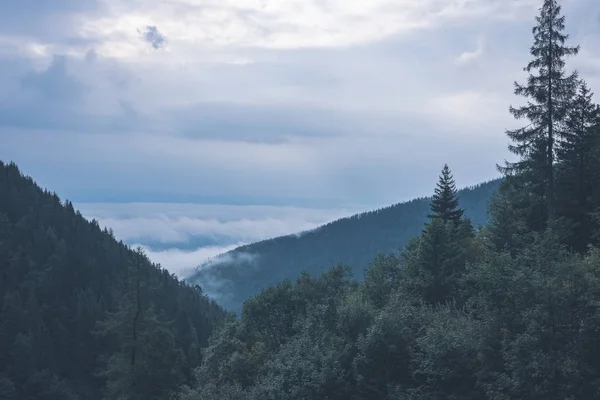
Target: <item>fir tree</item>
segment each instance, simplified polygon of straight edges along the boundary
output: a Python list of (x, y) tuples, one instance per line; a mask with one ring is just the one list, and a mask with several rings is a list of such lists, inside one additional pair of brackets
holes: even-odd
[(434, 194), (431, 204), (431, 209), (432, 213), (428, 217), (435, 219), (440, 219), (446, 222), (449, 221), (459, 222), (464, 212), (463, 210), (458, 208), (459, 203), (458, 199), (456, 186), (450, 170), (447, 164), (445, 164)]
[(562, 169), (566, 170), (571, 174), (577, 189), (574, 197), (580, 202), (585, 198), (584, 188), (587, 170), (589, 168), (598, 138), (597, 126), (599, 114), (598, 107), (592, 101), (593, 94), (590, 90), (585, 82), (581, 81), (579, 84), (579, 90), (573, 101), (572, 107), (567, 114), (565, 122), (565, 128), (561, 134), (561, 145), (558, 151), (558, 157), (561, 162)]
[(417, 297), (429, 304), (440, 304), (451, 300), (455, 297), (460, 277), (464, 271), (464, 253), (459, 245), (456, 231), (452, 224), (444, 223), (442, 219), (436, 218), (431, 223), (427, 224), (422, 234), (407, 250), (403, 255), (403, 275), (401, 281), (402, 291)]
[(559, 214), (572, 220), (576, 225), (570, 245), (580, 251), (584, 251), (589, 243), (591, 217), (590, 216), (594, 206), (591, 200), (592, 190), (596, 173), (600, 165), (598, 158), (594, 155), (599, 133), (596, 128), (598, 113), (597, 107), (592, 101), (593, 94), (582, 80), (579, 85), (579, 89), (567, 114), (565, 122), (565, 128), (561, 133), (560, 147), (557, 153), (560, 162), (557, 177), (557, 198), (559, 202)]
[(577, 73), (565, 74), (565, 60), (567, 56), (576, 55), (580, 46), (570, 47), (564, 45), (569, 36), (563, 33), (565, 17), (561, 15), (561, 7), (556, 0), (544, 0), (540, 15), (536, 18), (537, 24), (533, 29), (534, 43), (530, 51), (534, 59), (523, 69), (530, 74), (525, 85), (515, 82), (515, 94), (529, 99), (526, 105), (516, 108), (510, 107), (511, 114), (517, 119), (527, 118), (531, 123), (522, 128), (506, 131), (513, 144), (509, 145), (509, 150), (521, 158), (518, 162), (512, 163), (507, 162), (504, 167), (499, 166), (499, 170), (507, 174), (521, 174), (529, 182), (536, 196), (544, 203), (547, 213), (542, 219), (555, 219), (555, 183), (554, 170), (557, 130), (564, 120), (577, 83)]

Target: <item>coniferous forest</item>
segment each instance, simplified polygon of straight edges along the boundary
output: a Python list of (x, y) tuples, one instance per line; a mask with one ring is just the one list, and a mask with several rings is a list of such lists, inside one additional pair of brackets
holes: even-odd
[(203, 295), (199, 287), (192, 287), (178, 280), (166, 270), (152, 264), (140, 250), (134, 251), (121, 242), (117, 242), (109, 230), (102, 230), (96, 221), (88, 221), (68, 202), (62, 203), (56, 194), (41, 190), (31, 179), (25, 178), (14, 164), (0, 163), (0, 400), (115, 399), (167, 399), (181, 384), (192, 381), (193, 369), (200, 364), (200, 348), (205, 347), (214, 328), (229, 316), (217, 304)]
[(400, 254), (382, 254), (373, 259), (360, 282), (342, 265), (316, 277), (306, 273), (268, 288), (245, 302), (239, 317), (228, 314), (204, 296), (200, 288), (182, 283), (141, 254), (116, 241), (111, 233), (82, 218), (68, 201), (63, 205), (55, 194), (41, 191), (31, 180), (23, 178), (14, 164), (2, 165), (0, 177), (0, 399), (85, 399), (276, 400), (345, 399), (551, 400), (600, 399), (600, 112), (583, 77), (568, 68), (568, 60), (580, 50), (570, 43), (558, 0), (544, 0), (534, 26), (530, 60), (525, 65), (526, 81), (515, 84), (515, 94), (525, 105), (509, 109), (523, 127), (506, 132), (515, 161), (497, 165), (505, 177), (490, 204), (488, 225), (476, 228), (461, 209), (452, 172), (446, 164), (435, 187), (427, 220), (420, 234), (410, 240)]
[[(287, 279), (294, 280), (302, 271), (318, 276), (340, 263), (350, 268), (354, 278), (362, 280), (366, 268), (377, 255), (391, 253), (403, 249), (410, 239), (420, 232), (430, 213), (431, 198), (418, 198), (410, 201), (336, 220), (311, 231), (274, 238), (239, 247), (203, 263), (186, 281), (200, 285), (207, 294), (217, 294), (219, 304), (227, 310), (240, 313), (245, 300), (258, 294), (263, 289)], [(485, 225), (488, 217), (487, 212), (489, 201), (498, 188), (501, 180), (497, 179), (471, 187), (462, 189), (457, 193), (460, 206), (471, 220), (474, 226)]]

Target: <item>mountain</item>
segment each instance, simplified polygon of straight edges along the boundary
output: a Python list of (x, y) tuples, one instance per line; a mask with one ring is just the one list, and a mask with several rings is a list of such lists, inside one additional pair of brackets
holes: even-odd
[[(140, 251), (134, 251), (114, 238), (110, 231), (101, 229), (96, 221), (87, 221), (68, 201), (62, 202), (56, 194), (42, 189), (30, 178), (23, 176), (15, 164), (0, 163), (0, 399), (87, 399), (116, 398), (121, 386), (132, 383), (130, 372), (135, 370), (135, 380), (160, 398), (166, 387), (190, 380), (192, 369), (200, 363), (200, 349), (205, 347), (214, 327), (221, 324), (228, 314), (198, 288), (185, 284), (160, 266), (152, 264)], [(160, 376), (167, 376), (172, 382), (161, 381)]]
[[(419, 234), (430, 210), (430, 198), (421, 198), (341, 219), (327, 224), (314, 230), (295, 235), (289, 235), (259, 242), (237, 248), (199, 266), (193, 275), (185, 279), (190, 282), (199, 284), (224, 307), (237, 312), (245, 300), (259, 293), (262, 289), (288, 278), (294, 280), (303, 270), (315, 276), (323, 273), (333, 266), (340, 263), (350, 267), (357, 278), (362, 278), (365, 268), (378, 254), (396, 252), (404, 247), (408, 240)], [(460, 204), (475, 226), (486, 224), (488, 202), (499, 186), (502, 180), (498, 179), (459, 191)]]

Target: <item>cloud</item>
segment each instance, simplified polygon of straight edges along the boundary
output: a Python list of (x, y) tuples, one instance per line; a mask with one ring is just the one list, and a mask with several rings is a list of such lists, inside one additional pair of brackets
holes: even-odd
[(484, 51), (484, 47), (485, 41), (481, 36), (477, 38), (476, 46), (475, 50), (471, 51), (467, 51), (462, 53), (455, 59), (455, 63), (460, 65), (468, 63), (482, 56)]
[(145, 32), (152, 45), (161, 47), (165, 36), (169, 36), (169, 59), (176, 62), (198, 59), (202, 54), (201, 47), (212, 53), (221, 48), (266, 48), (271, 49), (332, 48), (362, 45), (401, 35), (405, 36), (424, 29), (435, 29), (448, 24), (463, 23), (481, 18), (504, 20), (518, 18), (524, 11), (532, 8), (533, 1), (463, 0), (374, 0), (367, 2), (360, 0), (329, 0), (325, 3), (317, 0), (202, 0), (60, 0), (52, 2), (53, 8), (37, 2), (35, 7), (29, 5), (36, 0), (27, 0), (0, 5), (0, 15), (9, 16), (0, 20), (6, 23), (2, 30), (14, 40), (26, 40), (25, 46), (35, 45), (55, 48), (67, 53), (81, 52), (82, 47), (92, 44), (101, 56), (125, 59), (138, 64), (140, 57), (148, 57), (145, 44), (149, 41), (139, 41), (138, 29), (142, 26), (149, 27)]
[(253, 261), (252, 256), (245, 254), (236, 254), (234, 260), (231, 255), (216, 257), (230, 250), (248, 243), (311, 229), (342, 217), (355, 214), (357, 210), (323, 209), (315, 209), (285, 206), (188, 204), (166, 203), (83, 203), (75, 202), (76, 206), (86, 218), (97, 220), (101, 226), (112, 228), (116, 238), (135, 247), (139, 245), (145, 250), (151, 260), (161, 265), (181, 277), (189, 276), (195, 268), (201, 265), (205, 268), (215, 267), (224, 262), (238, 261), (248, 263)]
[[(530, 7), (531, 2), (521, 2), (478, 0), (464, 1), (456, 0), (375, 0), (368, 2), (357, 0), (330, 0), (325, 3), (321, 1), (290, 0), (282, 1), (248, 0), (242, 2), (230, 0), (214, 1), (181, 1), (178, 6), (166, 8), (160, 3), (143, 2), (146, 17), (160, 22), (180, 42), (191, 41), (216, 45), (265, 47), (269, 48), (332, 47), (356, 45), (380, 40), (393, 35), (407, 34), (419, 29), (437, 27), (449, 21), (471, 19), (485, 16), (489, 18), (516, 17), (519, 10)], [(124, 21), (143, 16), (137, 7), (128, 12), (123, 9), (117, 20)]]
[(151, 45), (151, 47), (155, 50), (162, 48), (166, 43), (167, 37), (157, 30), (156, 26), (147, 25), (143, 30), (138, 30), (143, 40)]
[[(521, 68), (530, 60), (531, 26), (540, 1), (471, 0), (277, 1), (242, 0), (178, 1), (123, 0), (76, 2), (61, 0), (59, 6), (31, 10), (39, 28), (22, 19), (23, 29), (0, 28), (0, 159), (13, 160), (45, 186), (74, 201), (117, 202), (185, 202), (290, 204), (306, 207), (366, 209), (429, 194), (444, 161), (450, 163), (460, 185), (474, 184), (496, 176), (495, 163), (507, 158), (505, 130), (515, 123), (506, 109), (517, 101), (511, 83), (526, 78)], [(139, 215), (112, 222), (133, 240), (135, 224), (157, 243), (186, 239), (185, 231), (209, 230), (214, 237), (231, 231), (284, 232), (282, 220), (301, 228), (302, 221), (263, 218), (229, 221), (201, 216), (151, 217)], [(569, 61), (568, 68), (578, 67), (593, 89), (600, 87), (596, 34), (585, 9), (597, 4), (592, 0), (566, 2), (567, 24), (573, 43), (582, 43), (582, 55)], [(158, 27), (149, 41), (168, 36), (168, 45), (148, 52), (149, 42), (140, 39), (139, 27)], [(25, 11), (2, 13), (22, 2), (2, 2), (1, 17), (26, 18)], [(466, 51), (479, 55), (476, 62), (456, 63), (456, 57)], [(464, 46), (477, 37), (486, 38), (481, 51)]]
[[(192, 271), (187, 270), (184, 278), (189, 279), (196, 284), (200, 284), (204, 292), (210, 297), (223, 304), (227, 304), (232, 300), (234, 291), (233, 282), (229, 279), (219, 274), (218, 268), (225, 264), (229, 266), (243, 266), (243, 271), (257, 271), (260, 267), (258, 263), (260, 255), (252, 254), (238, 250), (238, 251), (230, 253), (222, 253), (205, 261)], [(211, 269), (217, 269), (215, 272)]]
[(75, 203), (86, 217), (97, 219), (101, 225), (112, 228), (117, 238), (129, 243), (135, 242), (151, 246), (177, 245), (181, 246), (191, 241), (197, 243), (201, 241), (222, 245), (253, 242), (273, 237), (285, 235), (314, 228), (330, 221), (353, 214), (355, 210), (317, 209), (283, 206), (251, 206), (161, 203), (115, 203), (109, 204)]
[[(224, 246), (207, 246), (190, 251), (182, 250), (178, 248), (173, 248), (165, 250), (156, 251), (144, 245), (138, 244), (131, 245), (134, 247), (140, 246), (145, 252), (149, 259), (165, 268), (170, 272), (175, 274), (182, 279), (192, 274), (197, 266), (202, 262), (218, 255), (234, 249), (243, 243)], [(211, 296), (216, 294), (214, 290), (210, 294)], [(203, 287), (205, 291), (207, 290)]]
[(50, 64), (46, 69), (39, 72), (35, 71), (29, 71), (21, 78), (21, 87), (26, 91), (32, 92), (37, 98), (36, 100), (42, 101), (49, 105), (77, 100), (83, 94), (84, 88), (82, 84), (68, 74), (67, 67), (67, 58), (64, 56), (54, 56)]
[(220, 253), (213, 257), (208, 258), (204, 262), (197, 266), (196, 270), (201, 270), (213, 268), (217, 268), (221, 265), (226, 264), (243, 264), (247, 267), (251, 265), (256, 265), (256, 261), (258, 261), (258, 256), (256, 255), (241, 251), (237, 251), (235, 252), (225, 253)]
[(88, 15), (101, 9), (101, 0), (54, 0), (50, 1), (30, 0), (0, 1), (0, 33), (5, 35), (35, 37), (43, 37), (47, 40), (65, 39), (73, 39), (74, 29), (77, 23), (77, 17), (87, 13)]
[(506, 107), (506, 99), (497, 93), (489, 93), (477, 91), (462, 91), (460, 92), (449, 93), (432, 99), (431, 106), (433, 111), (436, 115), (440, 116), (446, 121), (451, 121), (456, 124), (460, 124), (464, 122), (471, 123), (475, 123), (480, 126), (491, 125), (502, 126), (502, 123), (508, 123), (512, 120), (507, 115), (503, 115), (493, 112), (488, 114), (487, 110), (497, 110)]

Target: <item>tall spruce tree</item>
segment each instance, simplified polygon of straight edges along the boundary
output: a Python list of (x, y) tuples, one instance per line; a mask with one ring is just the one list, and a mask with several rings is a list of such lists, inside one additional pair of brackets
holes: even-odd
[(505, 132), (514, 144), (509, 145), (509, 150), (521, 158), (515, 163), (506, 162), (505, 167), (497, 166), (502, 173), (520, 175), (530, 184), (532, 191), (545, 206), (546, 214), (542, 216), (542, 220), (555, 219), (555, 180), (554, 171), (557, 131), (564, 121), (577, 84), (577, 73), (565, 74), (565, 57), (578, 54), (579, 46), (571, 47), (564, 45), (569, 36), (563, 33), (565, 17), (561, 15), (561, 7), (556, 0), (544, 0), (538, 17), (536, 17), (537, 24), (533, 29), (534, 43), (530, 50), (531, 55), (535, 58), (523, 69), (530, 74), (525, 85), (515, 82), (515, 94), (529, 99), (527, 104), (517, 108), (510, 106), (510, 113), (517, 119), (527, 118), (530, 123), (525, 127)]
[(458, 208), (459, 202), (457, 195), (457, 191), (454, 179), (447, 164), (445, 164), (439, 179), (431, 204), (431, 209), (432, 213), (428, 217), (435, 219), (440, 219), (446, 222), (449, 221), (453, 221), (458, 222), (462, 218), (464, 211)]
[(567, 217), (576, 224), (575, 228), (569, 244), (577, 250), (584, 251), (589, 243), (592, 218), (590, 214), (596, 206), (592, 201), (592, 190), (595, 185), (594, 181), (597, 176), (597, 171), (600, 167), (600, 160), (595, 155), (600, 133), (596, 128), (598, 117), (598, 109), (592, 100), (593, 94), (583, 80), (579, 84), (579, 89), (566, 116), (564, 128), (561, 132), (560, 146), (557, 153), (559, 161), (557, 180), (558, 215)]

